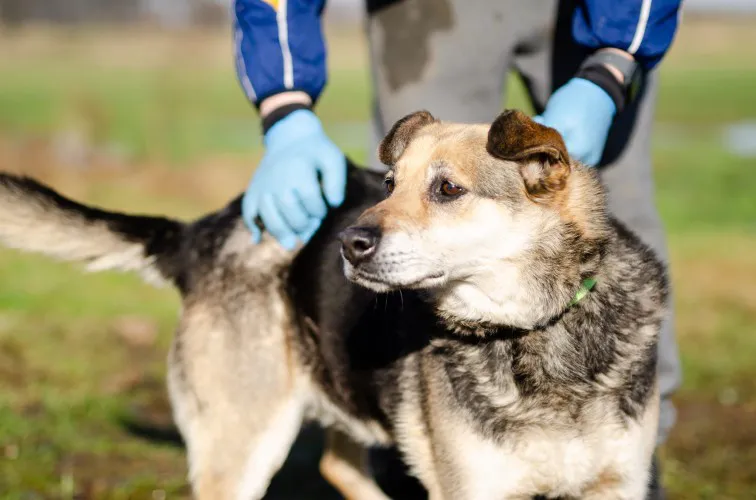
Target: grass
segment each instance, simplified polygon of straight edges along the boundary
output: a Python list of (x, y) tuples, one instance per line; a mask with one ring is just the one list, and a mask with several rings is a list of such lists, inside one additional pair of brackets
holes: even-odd
[[(243, 188), (261, 152), (257, 119), (243, 98), (231, 69), (229, 41), (225, 34), (194, 32), (171, 35), (134, 31), (55, 31), (40, 29), (0, 35), (0, 169), (31, 173), (75, 197), (115, 209), (165, 213), (187, 218), (217, 207)], [(756, 374), (754, 325), (756, 321), (756, 201), (755, 161), (728, 154), (721, 141), (722, 128), (731, 121), (756, 119), (756, 49), (753, 18), (733, 21), (689, 19), (662, 70), (654, 149), (658, 204), (669, 235), (679, 343), (683, 359), (685, 383), (676, 397), (680, 420), (663, 451), (666, 480), (672, 499), (751, 499), (756, 485)], [(131, 276), (111, 274), (82, 275), (79, 268), (0, 250), (0, 498), (187, 498), (182, 448), (133, 433), (126, 424), (135, 411), (165, 420), (164, 363), (179, 303), (173, 290), (154, 290)], [(319, 108), (328, 129), (351, 156), (364, 160), (369, 97), (364, 41), (353, 32), (332, 32), (331, 82)], [(521, 89), (516, 85), (509, 105), (524, 106)]]

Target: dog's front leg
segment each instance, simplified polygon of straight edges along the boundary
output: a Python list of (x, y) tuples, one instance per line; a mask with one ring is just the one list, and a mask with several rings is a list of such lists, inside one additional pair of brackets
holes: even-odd
[(330, 428), (327, 432), (326, 450), (320, 462), (320, 470), (323, 477), (330, 483), (348, 500), (390, 500), (377, 485), (367, 471), (367, 452), (364, 447), (357, 443), (348, 436)]

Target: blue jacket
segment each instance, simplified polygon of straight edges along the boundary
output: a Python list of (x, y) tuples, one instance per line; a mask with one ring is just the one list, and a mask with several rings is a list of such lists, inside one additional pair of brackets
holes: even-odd
[[(288, 90), (300, 90), (310, 95), (315, 102), (326, 84), (327, 74), (325, 45), (321, 25), (321, 16), (326, 0), (234, 0), (234, 23), (237, 75), (250, 101), (256, 105), (267, 97)], [(671, 44), (677, 29), (681, 0), (579, 0), (572, 22), (572, 33), (577, 43), (592, 49), (611, 47), (623, 49), (634, 55), (644, 68), (651, 69), (661, 60)]]

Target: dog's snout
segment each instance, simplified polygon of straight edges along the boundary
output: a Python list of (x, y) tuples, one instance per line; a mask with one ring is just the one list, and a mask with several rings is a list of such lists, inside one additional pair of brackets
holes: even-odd
[(357, 265), (368, 259), (374, 254), (380, 240), (380, 231), (378, 227), (354, 227), (348, 228), (342, 232), (339, 236), (342, 243), (343, 253), (346, 259), (353, 265)]

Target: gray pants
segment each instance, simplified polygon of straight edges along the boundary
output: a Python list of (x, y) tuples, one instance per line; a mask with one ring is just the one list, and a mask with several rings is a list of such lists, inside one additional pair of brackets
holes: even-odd
[[(367, 24), (374, 90), (371, 169), (385, 169), (374, 156), (378, 143), (395, 121), (416, 110), (426, 109), (439, 119), (471, 123), (492, 122), (502, 109), (507, 73), (513, 69), (523, 78), (536, 111), (541, 112), (551, 92), (573, 76), (586, 53), (572, 41), (570, 27), (573, 2), (552, 0), (405, 0), (381, 8), (371, 13)], [(600, 166), (602, 177), (609, 190), (609, 205), (612, 212), (666, 260), (667, 251), (664, 231), (655, 206), (650, 145), (654, 109), (657, 93), (657, 75), (653, 71), (646, 79), (640, 98), (615, 119)], [(662, 401), (658, 442), (665, 439), (675, 420), (675, 412), (669, 398), (682, 380), (673, 327), (673, 317), (671, 313), (663, 326), (660, 339), (658, 371)]]

